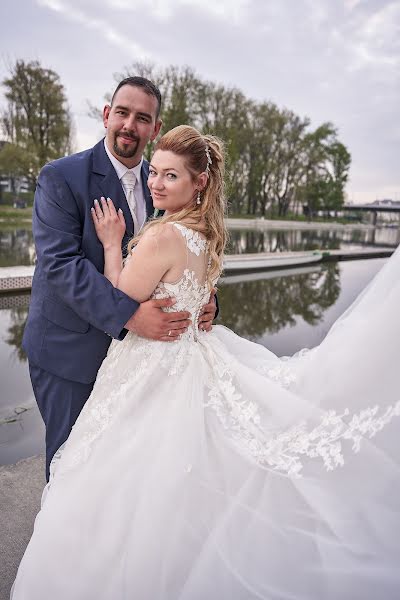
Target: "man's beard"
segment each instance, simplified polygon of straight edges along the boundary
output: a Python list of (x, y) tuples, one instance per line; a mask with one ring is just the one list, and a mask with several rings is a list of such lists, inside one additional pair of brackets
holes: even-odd
[(139, 143), (139, 139), (132, 139), (132, 143), (135, 145), (130, 149), (124, 150), (119, 147), (117, 141), (119, 136), (117, 135), (116, 135), (114, 140), (114, 144), (113, 148), (116, 154), (121, 157), (126, 158), (131, 158), (136, 154), (138, 147)]

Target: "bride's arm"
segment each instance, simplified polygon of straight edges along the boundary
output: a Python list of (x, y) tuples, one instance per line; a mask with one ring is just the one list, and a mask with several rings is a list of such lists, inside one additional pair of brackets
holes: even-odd
[(125, 229), (125, 223), (122, 211), (116, 211), (112, 200), (101, 198), (101, 205), (97, 202), (92, 210), (92, 214), (96, 232), (104, 248), (104, 258), (105, 262), (104, 275), (116, 287), (138, 302), (143, 302), (147, 300), (165, 274), (180, 261), (181, 247), (178, 242), (178, 237), (170, 225), (155, 224), (143, 235), (132, 253), (126, 261), (124, 267), (122, 260), (121, 244)]
[(155, 224), (143, 234), (134, 250), (126, 261), (124, 267), (119, 276), (116, 287), (132, 298), (139, 302), (143, 302), (149, 299), (156, 286), (167, 273), (180, 262), (180, 253), (182, 249), (178, 242), (176, 235), (170, 225)]
[(123, 267), (121, 245), (126, 227), (123, 213), (120, 208), (117, 212), (111, 199), (101, 198), (101, 207), (99, 202), (95, 200), (94, 206), (91, 210), (96, 233), (104, 248), (104, 276), (116, 287), (121, 272)]

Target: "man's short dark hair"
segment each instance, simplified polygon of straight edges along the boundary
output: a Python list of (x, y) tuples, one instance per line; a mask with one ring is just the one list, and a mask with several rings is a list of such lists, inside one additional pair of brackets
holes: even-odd
[(156, 85), (152, 82), (144, 77), (136, 76), (132, 76), (126, 78), (119, 83), (114, 92), (112, 97), (111, 104), (113, 103), (115, 96), (119, 89), (125, 85), (130, 85), (134, 87), (138, 87), (142, 89), (147, 94), (155, 97), (157, 101), (157, 109), (156, 118), (158, 118), (160, 113), (161, 107), (161, 95), (160, 91)]

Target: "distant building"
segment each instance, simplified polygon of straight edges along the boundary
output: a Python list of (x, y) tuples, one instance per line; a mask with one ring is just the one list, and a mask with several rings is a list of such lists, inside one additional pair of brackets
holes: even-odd
[(373, 202), (368, 204), (371, 206), (378, 206), (389, 207), (400, 208), (400, 201), (395, 201), (391, 199), (384, 199), (380, 200), (378, 199)]
[[(373, 202), (366, 205), (376, 207), (393, 208), (400, 209), (400, 201), (395, 201), (391, 199), (378, 199)], [(384, 221), (390, 223), (396, 223), (399, 221), (399, 217), (397, 213), (384, 212), (380, 212), (379, 215), (379, 220)]]
[[(21, 177), (17, 178), (14, 178), (15, 186), (15, 193), (18, 194), (22, 192), (26, 192), (30, 190), (28, 179), (25, 177)], [(10, 177), (7, 176), (0, 173), (0, 185), (1, 191), (9, 192), (13, 192), (12, 182)], [(8, 142), (4, 140), (0, 140), (0, 152)]]

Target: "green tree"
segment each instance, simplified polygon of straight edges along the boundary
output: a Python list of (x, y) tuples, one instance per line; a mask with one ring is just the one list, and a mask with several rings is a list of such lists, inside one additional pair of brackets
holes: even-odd
[(347, 181), (351, 161), (351, 157), (345, 146), (337, 140), (337, 131), (331, 123), (325, 123), (316, 130), (306, 136), (307, 152), (307, 157), (305, 175), (303, 187), (298, 191), (303, 203), (307, 204), (311, 215), (319, 210), (334, 211), (339, 210), (344, 202), (345, 185)]
[(6, 145), (1, 153), (0, 162), (0, 168), (6, 169), (9, 175), (12, 164), (10, 156), (14, 158), (14, 176), (19, 177), (22, 171), (33, 186), (41, 167), (48, 161), (66, 155), (72, 151), (72, 123), (64, 88), (57, 73), (49, 69), (43, 68), (38, 61), (26, 62), (18, 59), (15, 64), (10, 67), (9, 77), (3, 80), (7, 105), (1, 114), (1, 123), (2, 129), (10, 145)]
[[(312, 211), (322, 208), (335, 210), (341, 206), (350, 163), (350, 155), (344, 145), (339, 142), (336, 129), (331, 123), (323, 123), (314, 131), (310, 131), (310, 121), (286, 109), (281, 109), (271, 102), (257, 102), (248, 98), (238, 89), (202, 79), (189, 67), (170, 66), (162, 68), (148, 62), (136, 62), (114, 77), (118, 82), (127, 76), (138, 75), (148, 78), (158, 86), (163, 98), (162, 105), (163, 133), (180, 124), (192, 125), (204, 133), (210, 133), (218, 136), (224, 140), (226, 149), (226, 166), (230, 212), (236, 215), (245, 214), (255, 215), (284, 216), (290, 211), (298, 212), (302, 204), (308, 204)], [(91, 105), (90, 115), (99, 118), (101, 112)], [(146, 153), (147, 158), (151, 155), (152, 148), (149, 144)]]
[(347, 182), (351, 163), (351, 155), (343, 144), (335, 140), (335, 142), (328, 148), (329, 166), (329, 180), (330, 184), (328, 193), (325, 200), (325, 208), (328, 210), (338, 210), (343, 206), (345, 199), (345, 186)]

